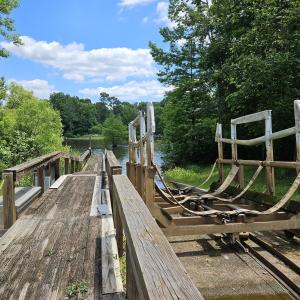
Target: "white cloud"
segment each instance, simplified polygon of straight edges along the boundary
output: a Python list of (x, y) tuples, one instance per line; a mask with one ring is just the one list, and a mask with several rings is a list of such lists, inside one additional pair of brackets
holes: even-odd
[(53, 67), (63, 73), (63, 77), (69, 80), (84, 81), (84, 80), (101, 81), (110, 81), (125, 80), (131, 77), (152, 77), (155, 73), (152, 56), (149, 49), (132, 49), (123, 47), (117, 48), (101, 48), (89, 50), (85, 50), (84, 44), (74, 43), (63, 45), (57, 42), (37, 41), (32, 38), (27, 36), (22, 36), (23, 45), (17, 46), (10, 42), (0, 42), (0, 45), (4, 47), (12, 53), (20, 57), (28, 59), (49, 66)]
[(142, 20), (142, 23), (146, 24), (147, 22), (148, 24), (149, 18), (148, 17), (144, 17)]
[(158, 4), (157, 2), (156, 11), (157, 15), (156, 22), (160, 24), (164, 24), (164, 25), (169, 27), (171, 28), (175, 26), (175, 25), (168, 17), (168, 9), (169, 5), (168, 2), (159, 2)]
[(48, 81), (39, 79), (29, 80), (18, 80), (12, 79), (8, 81), (10, 82), (14, 82), (22, 86), (27, 90), (28, 90), (32, 91), (35, 96), (42, 99), (49, 98), (50, 94), (54, 92), (55, 92), (55, 90), (54, 86), (49, 84)]
[(139, 5), (148, 4), (157, 0), (120, 0), (119, 5), (125, 7), (131, 7)]
[(109, 87), (87, 88), (78, 91), (82, 94), (89, 96), (94, 96), (99, 95), (100, 92), (106, 92), (111, 95), (117, 97), (121, 100), (130, 100), (134, 101), (152, 98), (154, 100), (161, 100), (164, 95), (165, 91), (169, 91), (173, 88), (169, 87), (165, 87), (156, 80), (150, 80), (146, 81), (140, 81), (142, 82), (132, 81), (128, 82), (122, 85), (117, 85)]

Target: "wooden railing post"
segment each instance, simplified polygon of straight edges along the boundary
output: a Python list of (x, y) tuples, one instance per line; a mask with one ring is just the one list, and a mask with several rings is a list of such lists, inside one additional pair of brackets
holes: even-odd
[(75, 162), (73, 158), (71, 158), (71, 169), (70, 173), (73, 174), (75, 170)]
[(69, 158), (65, 157), (64, 161), (65, 175), (68, 174), (69, 174)]
[(146, 167), (145, 178), (145, 203), (149, 209), (153, 206), (154, 201), (155, 197), (155, 185), (154, 180), (156, 172), (154, 167)]
[(218, 146), (218, 163), (219, 177), (220, 183), (223, 183), (224, 179), (224, 168), (223, 164), (220, 160), (224, 159), (223, 158), (223, 143), (218, 139), (221, 139), (223, 135), (222, 130), (222, 124), (218, 123), (217, 124), (216, 135)]
[(44, 193), (45, 189), (45, 175), (44, 168), (42, 165), (41, 167), (37, 169), (37, 182), (38, 186), (42, 187), (41, 188), (41, 193)]
[(3, 173), (3, 182), (4, 180), (3, 189), (3, 211), (4, 225), (4, 229), (8, 229), (9, 228), (15, 223), (17, 216), (16, 212), (15, 199), (15, 186), (14, 177), (12, 172), (8, 173)]
[(55, 159), (54, 166), (54, 177), (56, 181), (60, 176), (60, 160), (59, 157), (56, 161)]
[(109, 184), (109, 188), (112, 201), (112, 205), (113, 215), (114, 225), (116, 232), (116, 238), (118, 250), (119, 257), (122, 257), (124, 255), (123, 234), (123, 228), (122, 223), (116, 202), (116, 198), (113, 191), (113, 175), (121, 175), (122, 173), (122, 168), (119, 164), (119, 163), (116, 159), (112, 151), (106, 151), (104, 157), (106, 170), (108, 175)]
[(136, 280), (134, 276), (132, 259), (131, 259), (128, 246), (126, 246), (126, 293), (127, 299), (134, 300), (138, 300), (142, 299), (139, 296), (138, 289), (136, 284)]
[[(272, 118), (271, 111), (267, 111), (267, 115), (265, 121), (265, 137), (266, 157), (266, 161), (269, 162), (274, 160), (273, 149), (273, 141), (269, 138), (272, 133)], [(266, 173), (267, 193), (270, 195), (275, 195), (275, 181), (274, 168), (267, 165), (266, 169)]]

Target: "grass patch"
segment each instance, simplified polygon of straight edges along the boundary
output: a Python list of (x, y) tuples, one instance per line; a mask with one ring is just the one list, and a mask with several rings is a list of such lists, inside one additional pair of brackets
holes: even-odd
[[(188, 166), (184, 168), (176, 167), (165, 172), (165, 176), (167, 180), (172, 181), (177, 181), (186, 184), (207, 189), (209, 188), (212, 183), (218, 180), (218, 172), (217, 167), (215, 170), (210, 180), (205, 184), (201, 187), (201, 183), (205, 181), (211, 171), (212, 165), (203, 165), (199, 166)], [(276, 198), (280, 199), (287, 191), (293, 182), (296, 176), (296, 172), (292, 170), (281, 169), (275, 168), (275, 182)], [(256, 192), (264, 192), (266, 189), (266, 179), (265, 170), (263, 170), (250, 190)], [(245, 186), (249, 182), (253, 175), (257, 167), (251, 167), (245, 166)], [(300, 200), (300, 194), (296, 192), (292, 198), (295, 200)], [(224, 169), (225, 176), (229, 173), (230, 166), (225, 166)]]
[(84, 295), (88, 290), (87, 284), (83, 281), (74, 281), (67, 286), (66, 291), (66, 295), (69, 299), (70, 298), (76, 297), (76, 299), (84, 299)]

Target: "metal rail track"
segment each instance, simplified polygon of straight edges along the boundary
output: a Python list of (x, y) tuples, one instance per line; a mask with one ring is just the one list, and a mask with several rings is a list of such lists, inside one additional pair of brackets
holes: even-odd
[[(300, 287), (296, 284), (285, 274), (280, 270), (265, 257), (257, 251), (251, 246), (246, 242), (242, 240), (240, 242), (241, 246), (249, 252), (253, 256), (261, 262), (266, 268), (270, 270), (274, 277), (278, 279), (287, 287), (289, 291), (291, 291), (293, 295), (296, 299), (300, 299)], [(249, 234), (249, 239), (256, 244), (268, 252), (281, 261), (288, 267), (293, 271), (300, 276), (300, 267), (284, 255), (275, 249), (267, 243), (252, 234)]]

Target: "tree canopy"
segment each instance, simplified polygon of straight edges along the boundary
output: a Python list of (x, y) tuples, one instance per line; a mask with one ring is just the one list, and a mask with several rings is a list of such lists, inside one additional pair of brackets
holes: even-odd
[[(9, 15), (12, 11), (14, 9), (18, 6), (19, 2), (18, 0), (0, 0), (0, 36), (1, 36), (6, 40), (11, 41), (15, 44), (21, 44), (21, 41), (19, 37), (15, 32), (14, 21), (10, 18), (8, 17)], [(5, 48), (1, 47), (0, 48), (0, 57), (5, 57), (10, 56), (8, 52)]]
[(53, 109), (48, 101), (37, 99), (32, 93), (27, 91), (22, 87), (15, 84), (11, 84), (8, 91), (9, 96), (7, 100), (6, 106), (0, 107), (0, 134), (1, 138), (0, 145), (0, 169), (20, 163), (27, 159), (36, 157), (43, 154), (53, 151), (66, 149), (62, 145), (63, 140), (61, 119), (58, 113)]
[[(209, 1), (187, 0), (170, 0), (169, 11), (169, 18), (172, 23), (172, 27), (164, 27), (159, 30), (167, 47), (161, 48), (151, 41), (150, 46), (153, 58), (160, 66), (158, 77), (161, 82), (173, 86), (174, 90), (166, 96), (163, 122), (165, 127), (164, 138), (169, 154), (170, 161), (178, 163), (206, 161), (213, 157), (215, 124), (217, 120), (227, 125), (232, 118), (266, 109), (273, 109), (273, 118), (274, 130), (293, 126), (293, 101), (300, 95), (299, 84), (299, 45), (299, 0), (284, 1), (264, 0), (219, 0)], [(260, 134), (261, 125), (243, 129), (243, 136)], [(280, 151), (283, 158), (291, 157), (294, 153)], [(225, 135), (228, 134), (229, 126), (225, 127)]]

